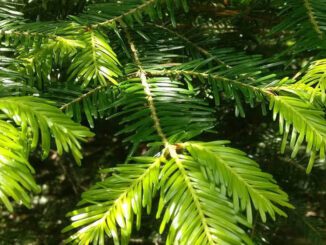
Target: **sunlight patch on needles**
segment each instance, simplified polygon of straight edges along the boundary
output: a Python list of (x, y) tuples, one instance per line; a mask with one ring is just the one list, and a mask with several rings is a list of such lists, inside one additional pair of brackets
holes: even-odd
[[(263, 221), (266, 221), (266, 211), (274, 218), (276, 214), (286, 215), (278, 206), (292, 207), (288, 202), (288, 196), (279, 189), (271, 175), (262, 172), (254, 161), (245, 157), (243, 152), (225, 146), (226, 140), (206, 143), (200, 142), (189, 142), (173, 145), (167, 145), (158, 158), (148, 157), (136, 157), (128, 164), (103, 171), (112, 174), (103, 181), (99, 182), (83, 195), (83, 199), (79, 204), (85, 206), (70, 213), (72, 224), (65, 228), (64, 232), (74, 229), (80, 229), (69, 238), (67, 242), (75, 241), (84, 243), (93, 242), (102, 244), (105, 233), (114, 239), (115, 244), (119, 244), (118, 229), (121, 233), (121, 243), (126, 244), (129, 239), (133, 225), (134, 215), (136, 215), (136, 225), (139, 230), (142, 209), (146, 208), (148, 215), (152, 208), (152, 199), (160, 192), (156, 217), (161, 219), (160, 233), (168, 229), (167, 244), (173, 244), (177, 241), (182, 244), (200, 242), (201, 244), (240, 243), (253, 244), (242, 227), (250, 227), (252, 222), (251, 213), (251, 202), (260, 213)], [(248, 221), (239, 213), (240, 205), (242, 209), (247, 209)], [(233, 196), (234, 204), (227, 199), (228, 195)]]
[(308, 102), (295, 97), (283, 96), (272, 96), (270, 102), (270, 107), (273, 111), (274, 121), (277, 117), (279, 118), (280, 132), (283, 136), (282, 146), (281, 150), (283, 153), (289, 136), (290, 134), (290, 146), (293, 150), (292, 157), (296, 156), (302, 144), (305, 140), (307, 144), (306, 151), (311, 154), (309, 163), (307, 169), (307, 174), (311, 171), (315, 161), (316, 153), (319, 153), (321, 159), (325, 159), (326, 133), (326, 127), (325, 112), (321, 109), (315, 107)]
[[(129, 0), (96, 2), (88, 1), (81, 13), (73, 15), (68, 11), (65, 20), (43, 21), (26, 20), (15, 4), (6, 0), (0, 4), (0, 200), (8, 210), (13, 211), (12, 201), (31, 207), (30, 193), (37, 193), (39, 189), (32, 175), (34, 171), (28, 161), (29, 154), (41, 152), (43, 159), (49, 155), (52, 141), (58, 153), (71, 152), (77, 163), (81, 163), (82, 156), (81, 143), (94, 135), (85, 127), (75, 122), (87, 121), (91, 128), (95, 126), (95, 119), (102, 118), (118, 124), (114, 139), (121, 140), (126, 163), (100, 171), (104, 178), (82, 194), (78, 209), (68, 214), (72, 222), (62, 232), (69, 232), (67, 243), (86, 244), (105, 244), (110, 237), (115, 244), (127, 244), (134, 229), (140, 229), (142, 214), (156, 211), (156, 218), (160, 220), (159, 232), (166, 235), (166, 244), (253, 244), (253, 239), (247, 233), (254, 225), (255, 216), (266, 222), (270, 216), (274, 220), (277, 215), (286, 216), (286, 209), (293, 207), (273, 176), (263, 171), (257, 163), (243, 152), (227, 145), (228, 141), (205, 142), (200, 140), (218, 136), (215, 131), (219, 119), (226, 115), (230, 105), (235, 106), (235, 116), (246, 117), (246, 110), (260, 106), (265, 116), (268, 104), (283, 136), (281, 152), (285, 151), (288, 141), (294, 157), (298, 155), (304, 142), (310, 158), (306, 172), (311, 172), (316, 158), (325, 159), (326, 131), (325, 108), (326, 69), (325, 60), (316, 60), (302, 78), (297, 79), (306, 69), (299, 66), (323, 55), (319, 51), (325, 49), (325, 4), (318, 0), (286, 1), (286, 5), (267, 0), (271, 13), (278, 13), (277, 23), (268, 23), (258, 14), (263, 9), (259, 1), (226, 1), (217, 8), (218, 20), (223, 14), (227, 26), (219, 25), (215, 15), (216, 4), (206, 5), (199, 1), (189, 7), (187, 0)], [(242, 18), (256, 23), (257, 33), (242, 32)], [(214, 11), (208, 17), (197, 12), (197, 8), (212, 6)], [(288, 48), (278, 55), (269, 54), (276, 47)], [(293, 79), (286, 78), (295, 69), (301, 69)], [(305, 61), (300, 55), (311, 52)], [(177, 23), (177, 15), (182, 22)], [(187, 15), (188, 10), (195, 11)]]
[(33, 97), (4, 97), (0, 99), (0, 110), (10, 118), (12, 118), (17, 125), (21, 127), (23, 132), (30, 133), (30, 142), (31, 150), (34, 150), (38, 145), (40, 143), (42, 150), (42, 157), (44, 158), (48, 156), (50, 148), (50, 141), (52, 137), (55, 139), (56, 146), (59, 154), (66, 152), (71, 151), (77, 163), (79, 164), (82, 158), (80, 141), (85, 141), (87, 137), (92, 137), (93, 135), (88, 129), (75, 123), (65, 115), (58, 109), (45, 100)]
[(68, 71), (70, 75), (69, 74), (68, 80), (74, 80), (78, 82), (78, 83), (82, 83), (82, 87), (87, 87), (91, 82), (95, 85), (105, 85), (109, 82), (117, 84), (116, 78), (122, 74), (119, 67), (120, 65), (116, 55), (112, 49), (109, 45), (104, 37), (100, 32), (91, 30), (84, 33), (81, 37), (85, 45), (85, 46), (73, 59)]
[(311, 101), (313, 101), (315, 97), (320, 97), (322, 102), (326, 104), (326, 59), (321, 59), (321, 60), (314, 61), (310, 68), (300, 81), (299, 80), (298, 85), (304, 84), (308, 86), (309, 87), (313, 88), (310, 93), (311, 93)]
[(81, 229), (69, 238), (66, 242), (76, 241), (85, 244), (92, 242), (99, 244), (104, 244), (106, 234), (113, 238), (115, 243), (118, 244), (121, 236), (121, 244), (127, 244), (129, 240), (135, 220), (137, 229), (140, 229), (142, 210), (145, 206), (148, 214), (152, 211), (152, 199), (157, 192), (159, 171), (162, 159), (149, 157), (136, 157), (129, 164), (119, 165), (113, 168), (102, 170), (102, 172), (112, 174), (112, 176), (97, 184), (83, 194), (83, 199), (79, 205), (87, 205), (86, 207), (78, 209), (68, 214), (72, 218), (73, 223), (62, 231), (66, 232), (73, 229)]
[(23, 203), (26, 207), (31, 207), (31, 198), (28, 192), (38, 193), (40, 191), (40, 187), (36, 184), (32, 174), (34, 173), (34, 169), (28, 162), (28, 146), (24, 139), (26, 136), (11, 124), (0, 119), (0, 202), (2, 202), (9, 211), (13, 212), (13, 206), (9, 198), (10, 196), (16, 203)]
[(224, 141), (217, 141), (208, 143), (198, 142), (190, 142), (183, 144), (194, 158), (207, 170), (205, 170), (207, 178), (219, 185), (225, 186), (227, 195), (233, 197), (233, 199), (235, 210), (246, 210), (248, 222), (252, 224), (252, 211), (253, 207), (259, 211), (263, 221), (266, 221), (266, 212), (275, 220), (275, 214), (286, 216), (284, 212), (277, 207), (277, 205), (291, 207), (288, 203), (288, 195), (280, 189), (271, 175), (263, 172), (255, 161), (247, 157), (245, 153), (239, 150), (224, 146), (230, 142)]

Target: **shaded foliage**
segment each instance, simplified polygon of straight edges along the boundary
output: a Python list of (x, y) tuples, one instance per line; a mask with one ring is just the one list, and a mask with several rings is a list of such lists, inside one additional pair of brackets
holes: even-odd
[[(277, 235), (291, 225), (308, 233), (302, 240), (318, 244), (324, 240), (322, 199), (316, 200), (309, 192), (321, 197), (325, 194), (320, 185), (324, 180), (326, 142), (325, 95), (325, 33), (324, 4), (315, 0), (291, 1), (190, 1), (184, 0), (60, 1), (15, 1), (1, 0), (0, 5), (0, 127), (0, 200), (10, 213), (20, 204), (52, 216), (61, 199), (55, 200), (51, 193), (58, 193), (60, 184), (69, 191), (68, 180), (76, 197), (83, 192), (77, 208), (67, 214), (71, 221), (61, 218), (56, 225), (46, 222), (56, 235), (60, 225), (64, 234), (55, 236), (58, 241), (81, 244), (104, 244), (112, 239), (115, 244), (138, 242), (134, 238), (141, 225), (153, 226), (152, 233), (141, 233), (147, 242), (215, 244), (245, 244), (277, 242)], [(35, 183), (34, 174), (41, 182), (53, 177), (45, 167), (39, 172), (35, 159), (46, 159), (49, 155), (56, 169), (62, 170), (59, 177), (51, 180), (55, 185), (50, 187), (45, 183), (40, 187)], [(88, 142), (85, 147), (86, 166), (79, 170), (73, 168), (66, 153), (70, 152), (77, 163), (81, 163), (82, 155), (81, 142)], [(13, 216), (3, 210), (3, 218), (18, 223), (22, 216)], [(72, 209), (68, 195), (63, 195), (64, 209)], [(95, 135), (79, 123), (85, 122), (100, 135), (90, 140)], [(11, 231), (3, 234), (5, 240), (12, 240)], [(278, 120), (279, 132), (274, 124), (266, 118)], [(286, 233), (288, 238), (294, 242), (291, 230)], [(268, 217), (276, 221), (277, 215), (290, 218), (280, 218), (273, 224)], [(51, 235), (43, 238), (50, 243)], [(154, 217), (159, 221), (153, 225)], [(312, 172), (310, 177), (303, 175)]]

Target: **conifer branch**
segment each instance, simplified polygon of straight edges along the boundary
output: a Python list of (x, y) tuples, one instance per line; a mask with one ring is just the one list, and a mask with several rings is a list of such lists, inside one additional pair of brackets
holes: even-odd
[(157, 1), (155, 0), (149, 0), (138, 6), (122, 14), (111, 19), (107, 20), (106, 21), (91, 25), (91, 28), (95, 29), (102, 26), (106, 26), (122, 20), (127, 16), (131, 15), (141, 10), (146, 8), (152, 4), (153, 4)]
[(319, 38), (322, 39), (323, 32), (321, 31), (316, 19), (314, 15), (312, 6), (311, 5), (310, 0), (302, 0), (304, 1), (304, 5), (307, 11), (308, 16), (311, 23), (313, 27), (313, 28), (318, 35)]
[(170, 29), (171, 28), (166, 27), (161, 25), (148, 23), (148, 25), (157, 27), (168, 32), (173, 35), (178, 37), (179, 39), (183, 41), (189, 45), (194, 48), (202, 54), (208, 58), (211, 58), (216, 61), (220, 64), (224, 65), (227, 68), (231, 68), (231, 66), (227, 64), (216, 56), (213, 55), (205, 49), (197, 44), (193, 42), (189, 39), (183, 35), (180, 34), (180, 33)]
[(154, 102), (150, 88), (149, 84), (148, 84), (145, 70), (143, 68), (138, 55), (138, 52), (134, 43), (128, 30), (125, 29), (126, 36), (131, 50), (132, 51), (132, 55), (136, 65), (138, 66), (138, 71), (137, 73), (139, 77), (144, 88), (145, 93), (147, 96), (148, 105), (151, 112), (151, 116), (154, 122), (154, 126), (158, 134), (161, 138), (164, 144), (167, 144), (168, 141), (161, 127), (160, 122)]
[(192, 71), (180, 70), (172, 69), (174, 70), (164, 70), (158, 71), (160, 70), (155, 70), (147, 71), (148, 76), (174, 76), (183, 75), (197, 77), (202, 77), (206, 79), (213, 78), (211, 79), (225, 81), (229, 83), (234, 84), (237, 86), (247, 88), (254, 91), (265, 94), (269, 94), (269, 91), (275, 90), (279, 90), (281, 88), (277, 87), (270, 87), (266, 88), (258, 87), (235, 80), (227, 78), (223, 76), (217, 75), (213, 75), (208, 73), (202, 72), (196, 72)]
[(101, 89), (111, 86), (108, 84), (106, 85), (100, 85), (95, 88), (88, 91), (88, 92), (81, 95), (67, 103), (63, 104), (60, 108), (61, 111), (65, 110), (69, 107), (74, 104), (79, 103), (84, 99), (91, 96), (95, 93), (101, 90)]
[(45, 33), (37, 32), (22, 31), (16, 30), (0, 30), (0, 35), (2, 35), (7, 36), (5, 35), (12, 36), (20, 36), (28, 38), (29, 37), (39, 37), (51, 39), (55, 39), (59, 37), (58, 36), (54, 34)]
[(168, 144), (167, 149), (171, 157), (174, 159), (179, 171), (180, 171), (181, 175), (185, 182), (187, 187), (187, 189), (190, 193), (193, 200), (196, 208), (200, 217), (200, 219), (204, 228), (204, 231), (209, 243), (209, 244), (213, 245), (215, 244), (212, 238), (215, 234), (211, 234), (209, 225), (205, 215), (203, 211), (198, 197), (194, 189), (182, 163), (180, 160), (175, 148), (175, 146), (169, 145)]
[[(245, 110), (260, 106), (265, 116), (268, 102), (274, 120), (278, 120), (283, 140), (280, 147), (282, 154), (289, 142), (293, 157), (303, 152), (303, 143), (310, 158), (306, 172), (311, 172), (316, 158), (324, 159), (326, 154), (325, 87), (324, 61), (319, 61), (297, 82), (305, 69), (298, 72), (303, 62), (324, 55), (318, 50), (325, 50), (324, 30), (326, 5), (319, 0), (304, 0), (268, 1), (268, 5), (257, 1), (203, 1), (163, 0), (81, 1), (79, 7), (72, 9), (75, 3), (69, 1), (53, 6), (45, 1), (43, 8), (34, 8), (35, 1), (25, 1), (27, 6), (15, 7), (17, 0), (4, 0), (0, 5), (0, 53), (0, 201), (12, 212), (12, 200), (30, 207), (31, 202), (30, 193), (40, 191), (33, 178), (34, 170), (28, 162), (29, 153), (37, 150), (45, 158), (54, 146), (58, 155), (70, 151), (79, 165), (83, 156), (81, 144), (94, 135), (88, 129), (75, 122), (88, 121), (90, 127), (102, 126), (94, 120), (98, 118), (110, 120), (110, 131), (123, 149), (116, 154), (126, 154), (126, 162), (100, 171), (106, 176), (82, 194), (79, 208), (69, 214), (72, 223), (62, 231), (75, 231), (66, 241), (81, 244), (105, 244), (108, 236), (116, 244), (128, 244), (135, 226), (139, 229), (145, 208), (149, 216), (152, 209), (157, 210), (157, 216), (160, 220), (160, 233), (166, 232), (166, 244), (252, 244), (252, 239), (247, 235), (257, 211), (264, 223), (270, 217), (275, 220), (277, 215), (286, 216), (286, 208), (292, 208), (287, 195), (270, 174), (262, 171), (258, 163), (241, 151), (226, 145), (228, 141), (215, 140), (210, 142), (205, 140), (218, 135), (212, 133), (225, 128), (216, 120), (226, 118), (215, 113), (223, 98), (234, 103), (236, 116), (245, 117)], [(218, 112), (228, 114), (230, 102)], [(265, 37), (266, 30), (272, 30), (275, 34)], [(64, 11), (56, 9), (59, 5), (68, 6)], [(221, 15), (223, 19), (215, 19), (212, 15)], [(254, 22), (262, 17), (268, 21)], [(59, 19), (73, 13), (63, 21)], [(280, 80), (284, 76), (294, 77)]]

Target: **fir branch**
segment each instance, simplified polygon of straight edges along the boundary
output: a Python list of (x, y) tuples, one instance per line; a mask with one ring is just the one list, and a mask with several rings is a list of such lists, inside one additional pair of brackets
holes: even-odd
[(161, 138), (164, 144), (167, 144), (168, 141), (161, 127), (159, 118), (157, 114), (157, 112), (152, 95), (149, 84), (148, 85), (147, 80), (146, 73), (142, 67), (138, 54), (138, 52), (134, 43), (130, 35), (129, 31), (125, 29), (126, 36), (132, 52), (133, 58), (137, 66), (138, 66), (138, 70), (137, 74), (139, 77), (144, 88), (145, 94), (147, 95), (147, 99), (149, 107), (151, 112), (151, 116), (154, 121), (154, 126), (158, 134)]
[(215, 243), (213, 239), (214, 235), (210, 232), (210, 228), (208, 224), (209, 222), (206, 218), (206, 217), (202, 209), (199, 199), (197, 195), (182, 163), (178, 155), (174, 146), (169, 145), (167, 149), (170, 155), (175, 161), (175, 162), (186, 185), (186, 187), (190, 194), (194, 203), (199, 216), (201, 221), (201, 225), (202, 225), (204, 229), (204, 233), (208, 240), (208, 244), (214, 245)]
[(308, 12), (307, 13), (309, 17), (309, 19), (313, 27), (313, 28), (318, 35), (319, 38), (322, 39), (323, 32), (321, 31), (316, 19), (314, 15), (312, 6), (311, 5), (310, 0), (302, 0), (304, 1), (304, 5)]
[(84, 93), (76, 98), (68, 102), (63, 104), (60, 108), (60, 110), (64, 111), (65, 110), (69, 107), (73, 105), (74, 104), (79, 103), (86, 98), (91, 96), (95, 93), (99, 91), (104, 88), (106, 88), (110, 86), (109, 84), (105, 85), (100, 85), (95, 88), (88, 91), (89, 92)]
[(188, 38), (176, 31), (172, 30), (169, 28), (161, 25), (155, 24), (147, 23), (147, 25), (156, 27), (157, 28), (164, 30), (168, 32), (174, 36), (176, 36), (186, 43), (190, 46), (194, 48), (202, 54), (208, 58), (211, 58), (221, 64), (227, 68), (231, 68), (231, 66), (227, 64), (222, 60), (218, 58), (219, 57), (213, 55), (208, 51), (202, 47), (192, 41)]
[(13, 29), (15, 30), (0, 30), (0, 37), (1, 35), (6, 36), (16, 36), (14, 37), (20, 36), (25, 38), (34, 37), (34, 38), (37, 37), (46, 38), (55, 40), (58, 36), (54, 34), (47, 33), (35, 32), (30, 32), (27, 30), (17, 30)]
[(91, 28), (95, 29), (102, 26), (107, 26), (123, 20), (126, 16), (132, 15), (142, 10), (155, 3), (158, 0), (149, 0), (140, 5), (127, 11), (124, 13), (111, 19), (107, 20), (106, 21), (91, 25)]
[[(66, 227), (62, 232), (66, 232), (77, 228), (81, 228), (77, 232), (69, 237), (65, 242), (80, 242), (84, 244), (92, 242), (96, 243), (104, 244), (104, 236), (107, 235), (113, 238), (115, 244), (120, 244), (119, 239), (118, 228), (120, 225), (121, 231), (121, 239), (123, 244), (127, 244), (132, 231), (134, 216), (136, 216), (136, 223), (138, 230), (140, 227), (141, 216), (143, 207), (147, 207), (148, 214), (150, 212), (152, 204), (152, 199), (155, 194), (157, 188), (160, 166), (164, 158), (139, 157), (133, 159), (135, 164), (128, 164), (120, 165), (112, 169), (106, 169), (101, 172), (106, 173), (114, 173), (104, 180), (98, 183), (89, 190), (83, 194), (83, 199), (80, 205), (85, 204), (89, 205), (69, 213), (68, 216), (71, 216), (72, 224)], [(112, 191), (108, 192), (108, 188), (112, 188)]]
[(212, 181), (217, 183), (217, 185), (221, 184), (228, 188), (228, 194), (233, 197), (235, 211), (246, 209), (248, 222), (252, 224), (252, 206), (254, 206), (259, 212), (263, 221), (266, 222), (266, 213), (269, 213), (272, 218), (275, 219), (275, 214), (286, 216), (284, 212), (277, 207), (277, 205), (293, 208), (293, 206), (288, 203), (288, 195), (278, 187), (271, 175), (265, 173), (260, 169), (258, 164), (252, 160), (246, 157), (244, 153), (238, 150), (224, 146), (224, 144), (229, 142), (219, 141), (214, 142), (203, 143), (199, 142), (188, 142), (180, 145), (188, 150), (190, 154), (202, 167), (207, 168), (213, 171), (213, 177), (207, 177)]
[(36, 97), (4, 97), (0, 99), (0, 110), (9, 117), (13, 119), (17, 126), (21, 126), (25, 133), (29, 132), (31, 142), (30, 143), (31, 150), (35, 150), (39, 143), (40, 142), (42, 148), (43, 158), (48, 156), (50, 149), (50, 142), (51, 136), (55, 138), (57, 149), (60, 156), (64, 151), (66, 152), (71, 151), (77, 163), (80, 164), (82, 158), (80, 141), (87, 141), (85, 139), (94, 135), (85, 127), (79, 125), (71, 120), (50, 102)]
[(280, 88), (269, 87), (266, 89), (250, 85), (243, 82), (231, 79), (228, 78), (223, 76), (211, 74), (203, 72), (198, 72), (183, 70), (172, 69), (170, 70), (152, 70), (146, 71), (148, 75), (153, 76), (179, 76), (177, 75), (185, 76), (202, 77), (206, 79), (212, 78), (213, 79), (219, 81), (217, 80), (225, 81), (231, 84), (233, 84), (237, 86), (249, 89), (253, 91), (266, 94), (269, 91), (276, 89), (279, 90)]
[(81, 38), (85, 44), (85, 48), (82, 49), (74, 58), (70, 66), (68, 71), (70, 75), (67, 80), (74, 80), (77, 82), (81, 82), (83, 89), (93, 83), (95, 85), (99, 84), (104, 86), (110, 82), (113, 84), (117, 84), (116, 80), (121, 74), (120, 68), (120, 64), (115, 53), (107, 41), (104, 33), (94, 30), (90, 30), (81, 34)]
[(326, 149), (326, 129), (325, 112), (319, 108), (308, 102), (299, 98), (287, 96), (276, 95), (270, 94), (269, 100), (270, 102), (270, 109), (273, 110), (273, 116), (275, 121), (278, 115), (279, 118), (280, 132), (283, 135), (283, 139), (281, 151), (284, 152), (288, 137), (291, 131), (291, 126), (293, 127), (291, 135), (290, 146), (293, 150), (292, 157), (296, 156), (302, 143), (306, 140), (307, 144), (306, 152), (310, 154), (310, 159), (306, 171), (308, 174), (312, 169), (318, 151), (321, 159), (325, 159)]

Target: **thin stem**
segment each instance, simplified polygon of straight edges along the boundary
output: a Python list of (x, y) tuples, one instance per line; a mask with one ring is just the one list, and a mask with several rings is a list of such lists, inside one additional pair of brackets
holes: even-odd
[(319, 27), (316, 19), (313, 12), (313, 9), (310, 2), (308, 1), (310, 0), (302, 0), (304, 1), (304, 5), (307, 10), (307, 13), (309, 17), (309, 19), (313, 27), (313, 28), (318, 35), (321, 40), (322, 38), (322, 34), (323, 34)]
[(161, 163), (162, 159), (163, 158), (157, 158), (145, 171), (145, 172), (136, 179), (133, 182), (130, 186), (123, 191), (120, 195), (112, 204), (99, 220), (96, 221), (90, 225), (88, 226), (96, 226), (101, 223), (106, 222), (107, 218), (115, 207), (120, 205), (119, 203), (125, 198), (126, 198), (129, 193), (139, 185), (139, 183), (142, 183), (143, 179), (147, 177), (147, 175), (149, 175), (153, 169), (159, 167)]
[(108, 25), (116, 22), (121, 20), (125, 17), (133, 14), (140, 10), (145, 8), (154, 3), (155, 3), (156, 0), (149, 0), (135, 8), (132, 9), (118, 16), (113, 18), (106, 21), (91, 25), (91, 28), (99, 28), (97, 27)]
[(82, 94), (82, 95), (67, 103), (66, 103), (60, 107), (60, 110), (64, 110), (66, 109), (73, 104), (78, 103), (87, 97), (88, 97), (100, 90), (106, 87), (111, 86), (109, 84), (107, 85), (101, 85), (91, 90), (84, 94)]
[(217, 75), (212, 75), (208, 73), (179, 70), (164, 70), (160, 71), (148, 71), (147, 73), (148, 75), (157, 76), (168, 76), (185, 75), (197, 77), (202, 77), (207, 79), (210, 78), (218, 80), (222, 80), (231, 83), (235, 84), (239, 86), (251, 89), (264, 94), (268, 93), (272, 90), (279, 90), (279, 88), (275, 87), (262, 88), (253, 86), (249, 84), (244, 83), (221, 76)]
[(191, 40), (177, 32), (170, 29), (164, 26), (160, 26), (162, 25), (148, 23), (148, 25), (151, 25), (166, 31), (179, 38), (194, 48), (205, 56), (209, 58), (213, 58), (213, 60), (214, 60), (228, 68), (232, 68), (231, 66), (227, 64), (223, 61), (210, 53), (205, 49), (193, 42)]
[(188, 191), (189, 191), (192, 197), (197, 210), (203, 225), (204, 232), (205, 232), (208, 239), (209, 244), (215, 244), (212, 238), (212, 234), (210, 232), (210, 228), (206, 219), (206, 217), (202, 209), (200, 201), (192, 184), (190, 178), (189, 178), (185, 169), (176, 151), (175, 146), (169, 145), (168, 145), (168, 151), (171, 157), (174, 159), (177, 166), (182, 176), (186, 183)]
[(98, 71), (97, 58), (96, 51), (97, 47), (95, 43), (96, 43), (96, 41), (95, 37), (94, 32), (91, 32), (91, 40), (92, 52), (92, 56), (93, 62), (95, 69), (95, 75), (98, 76)]
[(167, 145), (168, 141), (162, 129), (155, 105), (154, 102), (153, 96), (151, 92), (149, 82), (148, 84), (146, 73), (142, 66), (141, 62), (139, 58), (138, 52), (129, 32), (125, 29), (126, 36), (130, 47), (135, 64), (138, 66), (138, 70), (137, 74), (140, 79), (142, 84), (144, 88), (145, 93), (147, 96), (148, 105), (151, 113), (151, 116), (154, 122), (154, 126), (158, 134), (161, 138), (164, 144)]
[(0, 33), (0, 34), (5, 35), (12, 35), (19, 36), (32, 37), (30, 36), (39, 37), (46, 37), (50, 39), (55, 39), (59, 36), (53, 35), (55, 34), (41, 33), (35, 32), (21, 31), (3, 30)]

